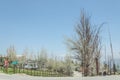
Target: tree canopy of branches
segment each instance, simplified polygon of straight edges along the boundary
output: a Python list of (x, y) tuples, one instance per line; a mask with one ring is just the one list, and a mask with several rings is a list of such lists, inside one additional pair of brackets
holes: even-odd
[(74, 56), (74, 58), (81, 62), (82, 68), (84, 75), (84, 76), (87, 75), (85, 76), (89, 75), (90, 71), (89, 73), (90, 67), (91, 65), (95, 64), (96, 59), (98, 61), (100, 57), (101, 45), (101, 39), (100, 34), (101, 26), (103, 25), (97, 26), (91, 25), (90, 18), (91, 17), (87, 17), (84, 11), (82, 11), (81, 14), (80, 20), (76, 27), (75, 26), (75, 31), (77, 35), (77, 36), (74, 37), (76, 38), (71, 38), (67, 39), (67, 45), (69, 49), (73, 52)]

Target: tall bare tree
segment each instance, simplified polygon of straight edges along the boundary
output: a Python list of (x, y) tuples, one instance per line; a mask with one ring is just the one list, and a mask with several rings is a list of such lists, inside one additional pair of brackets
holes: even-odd
[(96, 70), (98, 75), (99, 70), (98, 65), (100, 56), (101, 46), (101, 39), (100, 34), (101, 26), (103, 25), (97, 26), (91, 25), (90, 18), (89, 16), (88, 18), (83, 10), (81, 13), (80, 21), (75, 28), (75, 31), (77, 35), (77, 37), (68, 39), (67, 41), (67, 45), (70, 50), (73, 51), (74, 55), (74, 58), (80, 61), (83, 69), (84, 76), (87, 75), (85, 76), (89, 75), (90, 66), (93, 64), (96, 64)]

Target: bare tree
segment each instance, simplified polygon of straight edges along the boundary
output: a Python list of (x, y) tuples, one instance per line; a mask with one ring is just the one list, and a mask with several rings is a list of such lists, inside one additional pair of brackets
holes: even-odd
[(65, 65), (64, 63), (65, 67), (65, 71), (68, 76), (72, 76), (73, 72), (73, 65), (72, 61), (71, 56), (70, 54), (66, 54), (65, 59), (65, 63), (64, 61)]
[(7, 57), (8, 57), (10, 61), (15, 61), (17, 59), (16, 55), (16, 51), (14, 46), (10, 46), (7, 50)]
[(54, 67), (54, 64), (55, 62), (53, 58), (49, 58), (47, 64), (47, 68), (52, 71)]
[(46, 50), (42, 48), (40, 53), (39, 51), (37, 55), (37, 60), (39, 68), (41, 68), (41, 69), (46, 67), (47, 63), (48, 56), (47, 55), (47, 51)]
[(101, 26), (103, 25), (97, 26), (95, 26), (91, 25), (90, 20), (90, 18), (86, 16), (84, 12), (81, 12), (80, 22), (79, 22), (75, 28), (75, 31), (77, 35), (77, 37), (73, 39), (68, 39), (67, 41), (67, 45), (70, 50), (73, 51), (74, 55), (74, 58), (82, 62), (81, 63), (83, 69), (84, 77), (85, 75), (87, 76), (90, 72), (89, 73), (90, 67), (90, 66), (96, 62), (96, 65), (97, 73), (99, 72), (98, 68), (99, 70), (98, 65), (100, 56), (101, 46), (101, 42), (100, 38), (101, 40), (100, 34)]
[(24, 64), (28, 58), (28, 49), (27, 48), (25, 49), (24, 50), (22, 54), (18, 59), (18, 60), (20, 64)]

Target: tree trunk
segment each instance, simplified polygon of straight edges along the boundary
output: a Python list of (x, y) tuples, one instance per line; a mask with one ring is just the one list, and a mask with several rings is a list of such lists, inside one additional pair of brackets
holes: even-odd
[(99, 74), (99, 69), (98, 62), (98, 58), (95, 58), (96, 64), (96, 72), (98, 76)]

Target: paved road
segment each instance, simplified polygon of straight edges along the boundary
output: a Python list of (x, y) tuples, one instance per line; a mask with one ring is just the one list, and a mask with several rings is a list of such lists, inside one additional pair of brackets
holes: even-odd
[(104, 76), (98, 77), (84, 77), (86, 78), (80, 77), (34, 77), (26, 75), (17, 74), (13, 75), (8, 75), (1, 73), (0, 74), (0, 80), (120, 80), (120, 76), (108, 76), (102, 77)]

